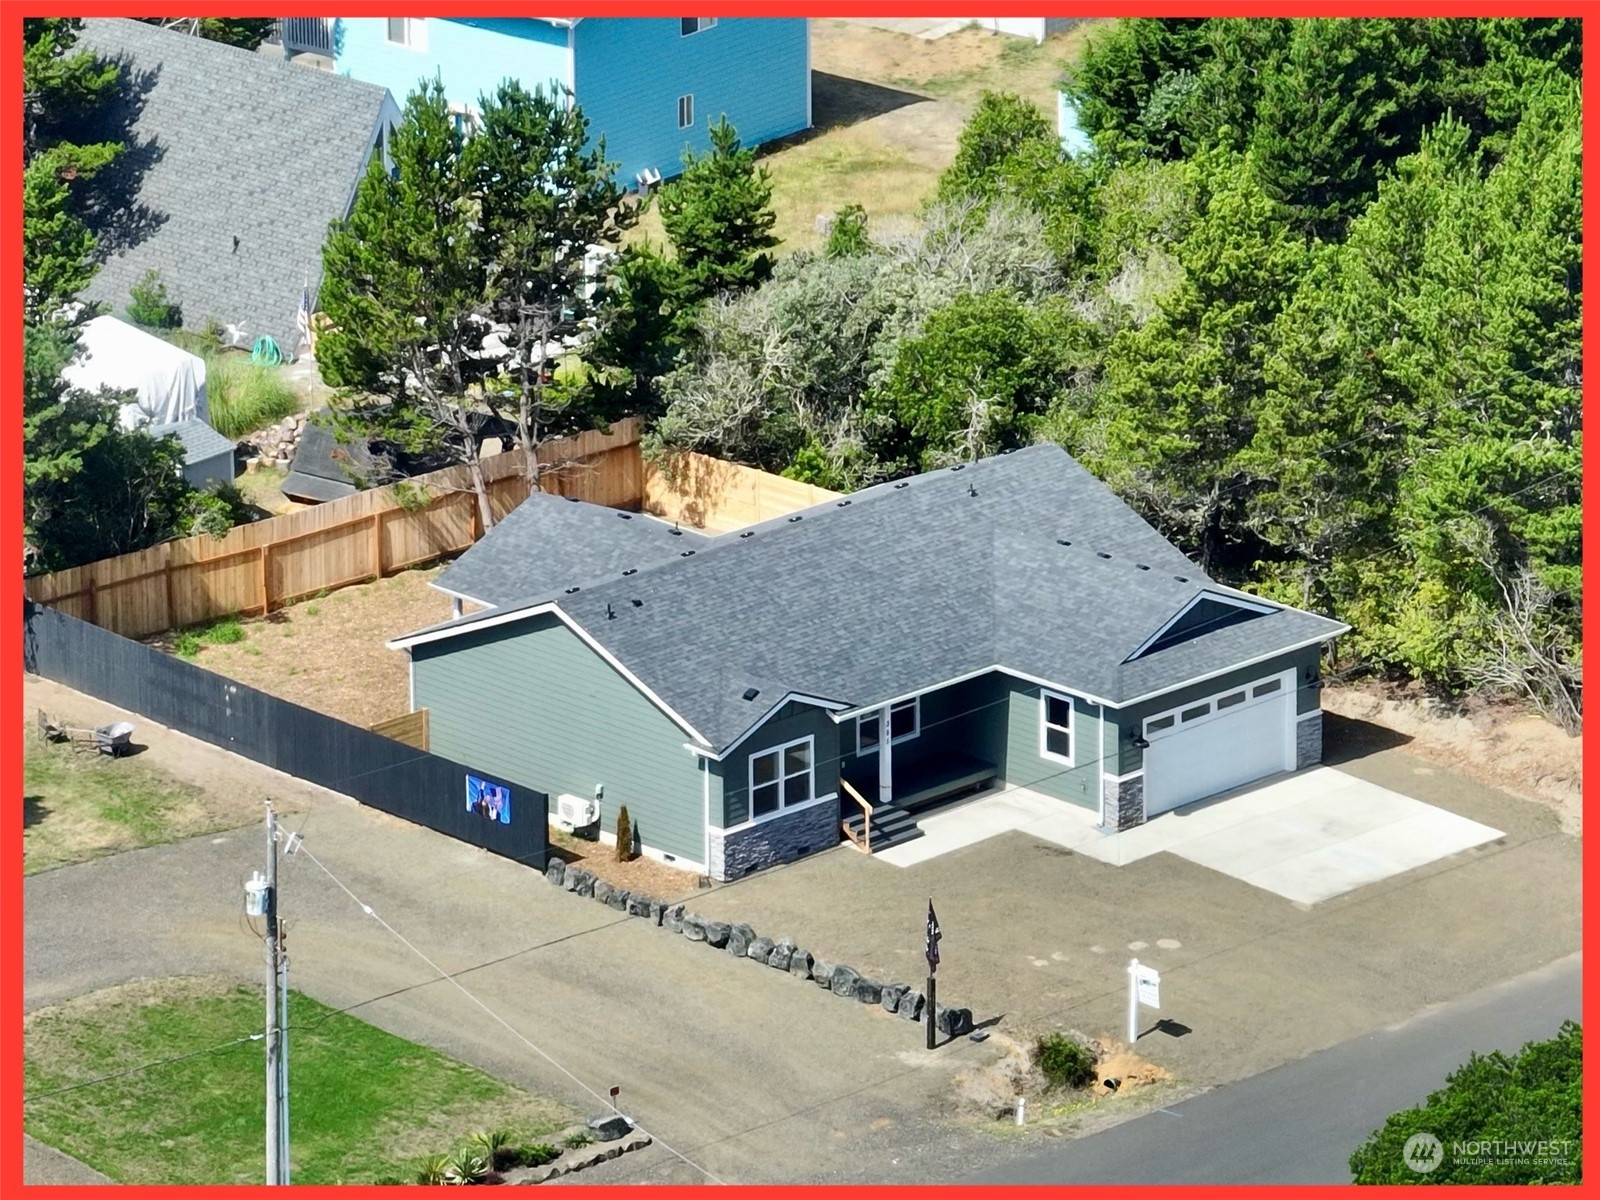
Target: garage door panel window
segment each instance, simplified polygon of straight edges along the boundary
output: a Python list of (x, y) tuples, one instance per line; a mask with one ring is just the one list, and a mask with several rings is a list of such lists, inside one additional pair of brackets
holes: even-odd
[(1274, 679), (1255, 686), (1252, 691), (1252, 695), (1256, 697), (1264, 696), (1279, 691), (1282, 686), (1282, 679)]
[(782, 808), (808, 803), (814, 796), (813, 756), (813, 739), (809, 737), (751, 756), (750, 775), (751, 817), (755, 818), (772, 815)]
[(1196, 720), (1207, 715), (1211, 712), (1211, 705), (1207, 703), (1184, 710), (1181, 715), (1182, 720), (1186, 723)]
[(1041, 756), (1070, 766), (1074, 765), (1072, 729), (1073, 717), (1073, 705), (1070, 698), (1046, 692), (1041, 696)]
[(1220, 698), (1216, 702), (1216, 706), (1219, 711), (1243, 703), (1246, 699), (1246, 694), (1243, 690)]

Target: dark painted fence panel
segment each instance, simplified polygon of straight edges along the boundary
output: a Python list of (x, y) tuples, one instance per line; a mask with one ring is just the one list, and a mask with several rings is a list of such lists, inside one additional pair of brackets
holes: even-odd
[[(542, 870), (548, 853), (546, 794), (429, 753), (262, 692), (70, 616), (24, 600), (24, 667), (29, 671), (294, 776), (350, 796), (365, 804)], [(503, 824), (467, 810), (467, 776), (509, 789), (511, 821)]]

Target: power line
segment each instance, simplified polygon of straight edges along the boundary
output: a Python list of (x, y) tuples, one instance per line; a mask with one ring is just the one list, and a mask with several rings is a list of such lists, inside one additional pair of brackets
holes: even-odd
[(23, 1099), (24, 1105), (52, 1096), (93, 1086), (116, 1079), (138, 1074), (173, 1063), (219, 1053), (245, 1043), (261, 1041), (265, 1034), (256, 1032), (208, 1048), (171, 1056), (76, 1083), (27, 1095)]
[[(297, 850), (308, 858), (366, 914), (379, 923), (382, 927), (503, 1028), (603, 1105), (609, 1105), (612, 1100), (594, 1089), (519, 1031), (379, 915), (347, 886), (302, 843)], [(649, 1134), (653, 1141), (716, 1184), (724, 1184), (724, 1180), (671, 1146), (655, 1134)]]

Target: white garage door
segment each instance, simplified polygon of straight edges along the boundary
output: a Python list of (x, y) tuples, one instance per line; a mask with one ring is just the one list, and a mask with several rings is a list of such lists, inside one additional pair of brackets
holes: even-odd
[(1294, 673), (1289, 671), (1149, 718), (1145, 724), (1145, 810), (1146, 818), (1293, 767)]

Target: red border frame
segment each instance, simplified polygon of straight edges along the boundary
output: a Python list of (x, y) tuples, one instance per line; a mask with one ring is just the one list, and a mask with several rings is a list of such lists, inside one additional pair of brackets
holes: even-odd
[[(156, 10), (171, 16), (256, 15), (259, 5), (181, 0), (149, 5), (121, 0), (80, 0), (76, 3), (0, 0), (0, 77), (6, 81), (0, 139), (4, 186), (0, 207), (6, 253), (0, 256), (4, 322), (0, 343), (7, 395), (19, 396), (22, 346), (21, 295), (21, 19), (25, 16), (145, 16)], [(0, 994), (4, 1002), (0, 1066), (0, 1115), (8, 1132), (0, 1141), (0, 1194), (22, 1195), (22, 1110), (23, 918), (22, 825), (14, 819), (0, 823), (0, 853), (13, 867), (0, 874)], [(1395, 5), (1301, 1), (1223, 0), (1186, 4), (1093, 0), (1079, 7), (1078, 17), (1149, 16), (1588, 16), (1599, 7), (1595, 2), (1525, 5), (1508, 2), (1418, 2)], [(20, 401), (0, 431), (0, 457), (15, 482), (4, 492), (3, 526), (10, 562), (22, 561)], [(351, 15), (435, 15), (445, 6), (437, 2), (354, 0), (337, 3), (291, 1), (270, 7), (279, 16)], [(22, 715), (20, 589), (13, 596), (12, 633), (4, 639), (4, 684), (0, 686), (0, 717), (17, 737)], [(864, 11), (861, 3), (775, 3), (737, 5), (740, 16), (852, 17)], [(593, 16), (670, 16), (680, 10), (640, 0), (582, 0), (574, 6)], [(938, 3), (914, 4), (893, 0), (867, 8), (889, 16), (935, 17), (967, 10)], [(1600, 21), (1586, 20), (1583, 33), (1585, 91), (1600, 77)], [(1586, 485), (1584, 551), (1590, 561), (1600, 549), (1600, 503)], [(469, 10), (481, 16), (528, 16), (531, 5), (518, 0), (475, 0)], [(1008, 1187), (876, 1188), (880, 1192), (1007, 1195), (1024, 1189)], [(1600, 141), (1595, 121), (1584, 120), (1585, 194)], [(34, 1187), (27, 1194), (64, 1198), (99, 1195), (97, 1188)], [(386, 1188), (317, 1187), (297, 1190), (329, 1196), (390, 1194)], [(1600, 280), (1600, 266), (1592, 255), (1584, 263), (1584, 293), (1593, 295)], [(1584, 605), (1584, 639), (1593, 645), (1600, 623), (1593, 605)], [(220, 1186), (181, 1189), (192, 1195), (252, 1193), (258, 1189)], [(1052, 8), (1035, 2), (1002, 5), (1014, 15), (1043, 15)], [(19, 743), (10, 773), (16, 797), (23, 794)], [(1594, 366), (1595, 333), (1585, 321), (1584, 361)], [(1594, 240), (1600, 221), (1586, 206), (1583, 227), (1586, 241)], [(1185, 1187), (1183, 1191), (1225, 1197), (1238, 1190), (1230, 1187)], [(1129, 1187), (1117, 1194), (1159, 1196), (1172, 1189), (1167, 1187)], [(831, 1191), (843, 1196), (860, 1188), (762, 1189), (767, 1193)], [(1585, 1069), (1585, 1097), (1592, 1093), (1593, 1069)], [(1260, 1195), (1312, 1189), (1270, 1188)], [(1585, 459), (1585, 484), (1596, 482)], [(666, 1188), (665, 1192), (690, 1194), (688, 1188)], [(599, 1192), (620, 1194), (623, 1189), (602, 1187)]]

